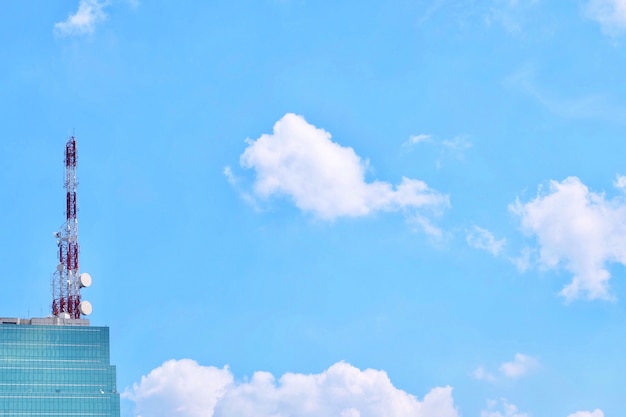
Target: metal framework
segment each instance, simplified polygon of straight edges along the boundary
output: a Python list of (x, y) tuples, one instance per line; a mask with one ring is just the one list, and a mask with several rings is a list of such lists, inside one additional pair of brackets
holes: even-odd
[(57, 239), (59, 264), (52, 278), (52, 315), (57, 316), (67, 316), (73, 319), (81, 319), (81, 311), (80, 307), (81, 299), (80, 291), (81, 287), (78, 256), (79, 255), (77, 209), (77, 184), (76, 169), (77, 157), (76, 140), (73, 135), (68, 138), (65, 149), (65, 181), (64, 186), (66, 190), (66, 221), (55, 235)]

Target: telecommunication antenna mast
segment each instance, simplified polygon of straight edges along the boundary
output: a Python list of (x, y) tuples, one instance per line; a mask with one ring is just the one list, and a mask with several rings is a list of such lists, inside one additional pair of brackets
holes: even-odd
[(81, 315), (89, 315), (93, 309), (90, 302), (81, 300), (80, 289), (91, 285), (91, 277), (86, 273), (79, 274), (79, 257), (77, 207), (77, 180), (76, 173), (77, 155), (76, 140), (73, 135), (68, 138), (65, 149), (65, 179), (64, 186), (66, 190), (66, 222), (61, 226), (60, 231), (53, 233), (57, 240), (59, 263), (52, 279), (52, 314), (57, 317), (80, 319)]

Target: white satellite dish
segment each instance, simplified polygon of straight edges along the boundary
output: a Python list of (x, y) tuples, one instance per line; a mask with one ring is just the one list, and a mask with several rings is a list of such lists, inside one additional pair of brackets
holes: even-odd
[(59, 272), (63, 272), (64, 268), (64, 265), (61, 263), (60, 262), (57, 266), (57, 271)]
[(88, 301), (81, 301), (79, 305), (79, 310), (82, 315), (90, 315), (92, 312), (92, 304)]
[(92, 279), (89, 273), (81, 273), (79, 277), (79, 284), (81, 288), (89, 287), (92, 283)]

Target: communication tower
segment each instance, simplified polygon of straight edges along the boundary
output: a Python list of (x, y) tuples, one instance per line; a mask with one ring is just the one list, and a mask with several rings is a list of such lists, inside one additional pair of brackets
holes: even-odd
[(76, 319), (80, 319), (82, 315), (89, 315), (92, 311), (91, 302), (81, 300), (80, 289), (91, 285), (91, 276), (86, 273), (80, 273), (79, 266), (78, 224), (77, 215), (77, 179), (76, 175), (77, 155), (76, 139), (73, 134), (68, 140), (65, 147), (65, 173), (64, 186), (66, 190), (66, 221), (54, 235), (57, 240), (59, 264), (52, 278), (52, 314), (57, 317)]

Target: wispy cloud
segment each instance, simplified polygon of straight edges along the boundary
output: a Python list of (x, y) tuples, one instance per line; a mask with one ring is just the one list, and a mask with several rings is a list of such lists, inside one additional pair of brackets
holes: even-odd
[(418, 144), (428, 144), (436, 149), (439, 155), (435, 161), (435, 165), (439, 168), (443, 165), (443, 161), (452, 159), (457, 160), (463, 160), (468, 150), (473, 146), (471, 141), (469, 140), (469, 136), (464, 134), (456, 136), (450, 139), (439, 139), (430, 134), (422, 134), (424, 133), (410, 136), (408, 140), (403, 143), (402, 147), (410, 151)]
[(479, 366), (481, 367), (476, 368), (472, 374), (475, 379), (482, 381), (495, 382), (497, 379), (496, 375), (492, 373), (487, 371), (483, 366)]
[(506, 243), (506, 239), (496, 239), (492, 233), (488, 230), (477, 226), (474, 227), (466, 231), (466, 240), (469, 246), (478, 249), (484, 250), (495, 256), (500, 254)]
[(504, 84), (531, 97), (547, 110), (552, 113), (564, 118), (573, 119), (594, 119), (608, 121), (622, 124), (626, 122), (626, 107), (613, 103), (610, 99), (603, 95), (594, 93), (577, 97), (561, 97), (539, 86), (534, 80), (535, 72), (533, 66), (525, 66), (509, 76), (504, 80)]
[(97, 0), (80, 0), (78, 9), (74, 14), (70, 14), (68, 18), (62, 22), (57, 22), (54, 26), (55, 35), (62, 36), (81, 35), (94, 33), (96, 25), (106, 20), (107, 16), (103, 9), (108, 5), (108, 2), (101, 2)]
[(515, 356), (513, 361), (503, 363), (498, 370), (507, 378), (515, 379), (519, 378), (537, 369), (540, 363), (534, 358), (525, 354), (517, 353)]
[(523, 273), (530, 269), (532, 263), (532, 259), (534, 252), (534, 250), (528, 247), (524, 247), (520, 252), (519, 256), (510, 258), (510, 260), (516, 267), (518, 271)]
[(429, 134), (416, 134), (418, 135), (413, 135), (409, 137), (409, 138), (404, 144), (404, 146), (411, 146), (420, 143), (426, 142), (431, 140), (432, 138), (433, 137)]
[(463, 159), (467, 150), (468, 150), (473, 146), (469, 139), (466, 135), (462, 135), (454, 138), (442, 141), (442, 145), (446, 151), (458, 159)]
[(498, 401), (494, 400), (487, 401), (487, 409), (481, 411), (481, 417), (530, 417), (527, 413), (520, 412), (517, 406), (508, 402), (508, 399), (503, 398)]
[(237, 383), (228, 368), (218, 368), (200, 365), (195, 361), (187, 360), (171, 360), (153, 370), (121, 395), (135, 404), (134, 416), (169, 417), (175, 415), (179, 417), (223, 417), (227, 416), (250, 417), (293, 416), (329, 416), (348, 417), (371, 416), (424, 417), (460, 417), (455, 407), (451, 387), (435, 387), (420, 401), (414, 396), (395, 387), (385, 372), (372, 369), (361, 370), (345, 362), (338, 362), (319, 374), (286, 373), (277, 380), (270, 372), (255, 372), (249, 380)]
[(496, 373), (489, 371), (482, 366), (475, 369), (472, 375), (475, 379), (490, 382), (495, 382), (499, 379), (518, 379), (531, 373), (539, 369), (540, 363), (535, 357), (520, 353), (516, 353), (513, 360), (502, 363), (498, 368), (498, 372)]
[(618, 175), (617, 175), (615, 180), (613, 183), (613, 185), (617, 188), (623, 190), (621, 191), (626, 191), (626, 176)]
[(241, 184), (241, 180), (234, 174), (230, 166), (226, 166), (223, 170), (223, 173), (226, 178), (227, 182), (237, 191), (242, 199), (256, 210), (259, 210), (259, 206), (254, 196), (249, 193)]
[[(608, 200), (603, 193), (592, 192), (576, 177), (569, 177), (562, 181), (550, 181), (547, 192), (539, 192), (536, 198), (528, 202), (517, 201), (510, 205), (510, 210), (520, 218), (523, 231), (536, 239), (538, 246), (538, 261), (541, 266), (548, 268), (563, 268), (573, 274), (573, 280), (559, 293), (569, 301), (583, 297), (590, 299), (613, 299), (608, 286), (611, 275), (605, 264), (612, 262), (626, 265), (626, 242), (623, 238), (626, 234), (626, 202), (623, 195)], [(626, 181), (618, 176), (616, 182), (618, 186)]]
[(487, 25), (499, 24), (511, 35), (518, 38), (523, 36), (524, 32), (524, 27), (528, 22), (532, 8), (539, 2), (536, 0), (495, 0), (485, 18)]
[(602, 410), (598, 409), (595, 410), (591, 412), (587, 411), (579, 411), (569, 415), (568, 417), (604, 417), (604, 414)]
[(626, 33), (626, 0), (590, 0), (586, 6), (586, 13), (590, 18), (599, 22), (602, 28), (603, 32), (609, 35), (614, 36), (620, 35)]
[[(256, 176), (253, 188), (254, 195), (259, 198), (284, 195), (291, 198), (297, 208), (323, 220), (332, 220), (343, 217), (362, 217), (378, 212), (402, 212), (414, 224), (420, 225), (422, 230), (434, 237), (442, 233), (431, 221), (449, 206), (449, 196), (432, 189), (423, 181), (404, 177), (398, 186), (382, 181), (366, 182), (365, 177), (368, 162), (361, 159), (352, 148), (342, 146), (332, 140), (329, 133), (310, 124), (301, 115), (287, 114), (274, 125), (273, 134), (265, 134), (255, 140), (247, 140), (248, 145), (240, 158), (241, 167), (255, 170)], [(232, 176), (232, 171), (226, 171), (227, 177)]]

